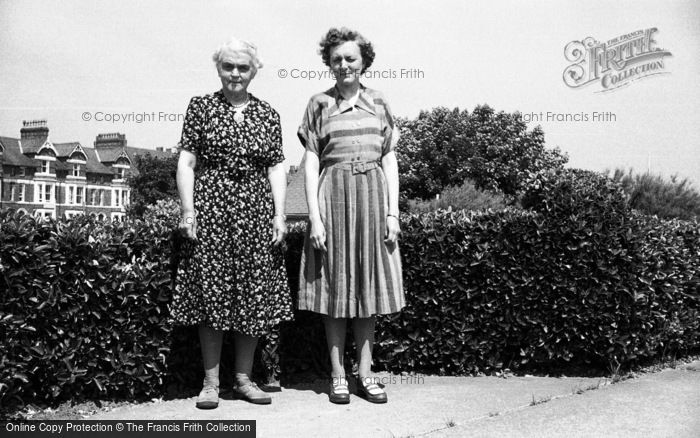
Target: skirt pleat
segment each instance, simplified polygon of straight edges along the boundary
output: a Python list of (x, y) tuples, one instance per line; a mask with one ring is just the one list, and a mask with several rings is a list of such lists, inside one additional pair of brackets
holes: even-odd
[(330, 167), (324, 170), (319, 181), (319, 209), (326, 233), (326, 251), (315, 250), (309, 241), (310, 226), (307, 231), (301, 263), (300, 274), (299, 308), (339, 318), (366, 317), (397, 312), (405, 305), (401, 271), (401, 263), (398, 245), (388, 245), (384, 242), (388, 202), (386, 182), (381, 168), (375, 168), (362, 173), (353, 174), (350, 169)]

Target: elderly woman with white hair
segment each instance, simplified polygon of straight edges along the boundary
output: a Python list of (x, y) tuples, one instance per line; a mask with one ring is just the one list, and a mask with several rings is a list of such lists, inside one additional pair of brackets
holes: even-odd
[(220, 47), (212, 56), (223, 88), (213, 93), (192, 98), (187, 109), (181, 139), (177, 178), (182, 210), (180, 228), (191, 244), (178, 270), (174, 294), (170, 309), (173, 324), (198, 325), (205, 376), (196, 406), (203, 409), (217, 408), (219, 400), (219, 365), (224, 331), (231, 331), (235, 352), (233, 396), (258, 404), (270, 404), (271, 397), (250, 380), (254, 354), (259, 338), (281, 321), (291, 320), (293, 312), (281, 245), (286, 233), (284, 206), (286, 182), (279, 115), (270, 105), (246, 91), (261, 65), (255, 45), (235, 38)]

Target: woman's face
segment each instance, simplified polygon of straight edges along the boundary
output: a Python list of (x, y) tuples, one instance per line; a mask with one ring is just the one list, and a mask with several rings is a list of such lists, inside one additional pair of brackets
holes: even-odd
[(332, 48), (330, 52), (330, 67), (338, 85), (345, 84), (351, 84), (355, 82), (359, 82), (363, 68), (363, 61), (359, 45), (353, 41), (348, 41)]
[(217, 69), (223, 88), (233, 93), (238, 93), (245, 92), (250, 82), (255, 75), (252, 64), (252, 60), (250, 56), (243, 52), (231, 52), (223, 52), (220, 62), (217, 65)]

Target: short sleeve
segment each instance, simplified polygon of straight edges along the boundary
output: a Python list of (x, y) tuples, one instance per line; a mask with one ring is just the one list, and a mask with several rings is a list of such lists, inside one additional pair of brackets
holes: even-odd
[(188, 151), (197, 154), (200, 152), (204, 128), (204, 116), (201, 102), (199, 97), (193, 97), (190, 101), (185, 116), (180, 143), (180, 149)]
[(280, 117), (278, 113), (273, 110), (271, 116), (269, 130), (270, 128), (269, 142), (269, 146), (265, 160), (267, 167), (272, 167), (284, 161), (285, 158), (283, 153), (282, 142), (282, 134)]
[(381, 98), (383, 110), (383, 133), (384, 139), (382, 149), (382, 156), (386, 155), (394, 150), (398, 142), (400, 133), (395, 123), (393, 115), (389, 105), (383, 95)]
[(297, 135), (302, 145), (308, 150), (320, 156), (320, 152), (318, 142), (317, 128), (318, 118), (317, 106), (315, 103), (314, 99), (311, 99), (308, 104), (300, 125), (297, 132)]

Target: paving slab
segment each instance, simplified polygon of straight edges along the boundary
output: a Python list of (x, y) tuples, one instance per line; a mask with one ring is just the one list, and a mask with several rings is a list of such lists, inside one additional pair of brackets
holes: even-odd
[[(570, 396), (580, 389), (599, 384), (605, 380), (600, 378), (494, 377), (464, 377), (402, 376), (378, 373), (377, 378), (389, 395), (389, 403), (382, 405), (372, 404), (352, 394), (349, 405), (335, 405), (328, 402), (327, 382), (319, 381), (285, 387), (279, 392), (272, 393), (273, 404), (265, 406), (254, 405), (223, 395), (218, 409), (206, 411), (195, 409), (195, 398), (182, 399), (123, 407), (110, 412), (93, 415), (91, 419), (149, 420), (186, 419), (212, 420), (217, 419), (256, 420), (258, 437), (407, 437), (447, 428), (451, 424), (461, 424), (497, 413), (527, 407), (534, 401), (560, 396)], [(351, 392), (355, 387), (351, 381)]]
[(570, 397), (557, 398), (545, 403), (505, 413), (496, 417), (472, 420), (429, 434), (430, 438), (475, 437), (652, 437), (700, 438), (700, 361), (691, 365), (644, 375)]
[(89, 419), (150, 420), (216, 420), (221, 419), (256, 420), (258, 437), (429, 437), (433, 438), (474, 437), (660, 437), (700, 437), (700, 362), (645, 375), (613, 384), (606, 378), (561, 377), (459, 377), (376, 375), (390, 397), (386, 405), (374, 405), (352, 394), (350, 405), (334, 405), (328, 402), (326, 380), (282, 387), (280, 392), (272, 392), (273, 403), (264, 407), (232, 399), (224, 392), (218, 409), (206, 411), (195, 409), (195, 397), (122, 407), (94, 415)]

